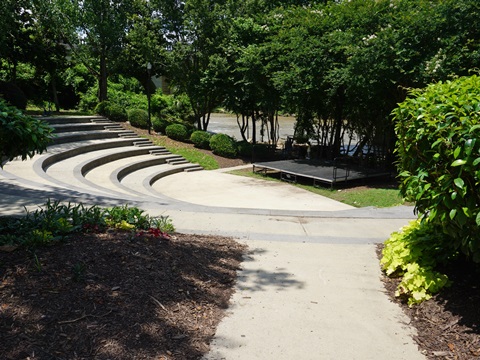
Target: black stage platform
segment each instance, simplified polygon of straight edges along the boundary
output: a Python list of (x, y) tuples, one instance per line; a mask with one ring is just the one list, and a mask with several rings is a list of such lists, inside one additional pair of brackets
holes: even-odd
[(365, 179), (376, 177), (390, 176), (390, 172), (380, 169), (361, 167), (357, 165), (350, 164), (346, 161), (338, 161), (324, 162), (309, 160), (279, 160), (281, 161), (262, 162), (253, 164), (253, 171), (259, 173), (266, 175), (270, 173), (280, 173), (281, 180), (292, 182), (297, 182), (297, 178), (313, 179), (313, 185), (316, 186), (322, 184), (326, 184), (332, 187), (336, 184), (345, 183), (349, 181)]

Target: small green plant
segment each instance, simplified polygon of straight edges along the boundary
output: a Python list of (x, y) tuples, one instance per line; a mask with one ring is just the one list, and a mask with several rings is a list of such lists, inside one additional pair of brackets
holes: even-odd
[(453, 256), (449, 239), (431, 225), (431, 224), (417, 220), (412, 222), (407, 226), (403, 227), (399, 232), (394, 232), (389, 239), (385, 242), (380, 263), (387, 276), (398, 277), (403, 277), (397, 288), (396, 296), (406, 298), (409, 306), (420, 303), (431, 298), (432, 295), (438, 292), (444, 287), (448, 285), (448, 277), (434, 269), (440, 264), (445, 264), (452, 260)]
[(234, 139), (224, 134), (216, 134), (211, 137), (210, 142), (210, 148), (212, 149), (213, 153), (223, 157), (232, 158), (237, 157), (237, 149), (236, 144)]
[(44, 229), (35, 229), (30, 233), (32, 234), (26, 234), (22, 239), (23, 245), (30, 247), (40, 246), (50, 244), (54, 239), (52, 232)]
[(36, 254), (34, 254), (34, 260), (33, 258), (34, 266), (34, 267), (37, 272), (41, 272), (43, 268), (42, 264), (41, 263), (41, 262)]
[(186, 126), (182, 124), (171, 124), (166, 127), (165, 132), (168, 137), (174, 140), (182, 141), (184, 142), (188, 140), (189, 139), (189, 135), (188, 130)]
[(205, 131), (199, 130), (197, 130), (192, 133), (190, 137), (191, 142), (195, 145), (195, 147), (203, 149), (210, 149), (210, 140), (212, 136), (211, 134)]
[(72, 280), (76, 282), (79, 282), (83, 280), (85, 275), (86, 270), (86, 266), (85, 263), (81, 262), (77, 262), (72, 268)]
[(127, 205), (122, 206), (117, 206), (110, 208), (106, 209), (105, 218), (106, 224), (111, 227), (120, 228), (126, 230), (141, 229), (145, 229), (149, 228), (150, 224), (150, 217), (144, 213), (144, 211), (139, 209), (136, 207), (130, 207)]
[(171, 219), (167, 216), (159, 216), (161, 217), (156, 217), (151, 219), (151, 227), (155, 228), (159, 230), (164, 233), (171, 234), (175, 232), (175, 228)]

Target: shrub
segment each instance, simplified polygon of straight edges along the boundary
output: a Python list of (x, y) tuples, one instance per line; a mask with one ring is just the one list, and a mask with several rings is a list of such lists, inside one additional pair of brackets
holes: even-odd
[(165, 132), (168, 137), (172, 139), (180, 141), (184, 141), (184, 142), (189, 139), (189, 134), (186, 126), (182, 124), (172, 124), (167, 126)]
[(95, 113), (102, 116), (108, 116), (108, 109), (111, 104), (109, 101), (104, 101), (99, 103), (98, 103), (95, 108)]
[(172, 122), (171, 122), (165, 118), (161, 117), (157, 117), (155, 115), (152, 119), (152, 126), (155, 132), (165, 134), (166, 132), (166, 127), (172, 124)]
[(203, 149), (210, 149), (210, 140), (212, 136), (211, 134), (205, 131), (200, 130), (196, 130), (198, 131), (195, 131), (191, 134), (190, 139), (195, 146), (195, 147)]
[(122, 106), (115, 104), (111, 104), (111, 105), (107, 107), (107, 115), (106, 115), (110, 120), (118, 122), (123, 122), (127, 121), (128, 117), (126, 112), (124, 108)]
[(238, 150), (238, 154), (243, 157), (251, 157), (252, 155), (253, 146), (250, 142), (246, 141), (242, 140), (244, 141), (238, 141), (236, 145)]
[(128, 117), (126, 112), (123, 107), (117, 104), (113, 103), (109, 101), (104, 101), (97, 104), (95, 108), (95, 113), (106, 117), (113, 121), (122, 122), (127, 121)]
[(262, 158), (268, 158), (271, 153), (271, 145), (262, 143), (254, 145), (246, 141), (241, 141), (237, 143), (238, 154), (243, 157), (250, 157), (254, 156), (255, 159)]
[(143, 129), (148, 129), (149, 125), (148, 120), (148, 112), (142, 109), (131, 109), (127, 111), (128, 116), (128, 120), (132, 126)]
[(397, 150), (399, 157), (398, 165), (401, 193), (407, 200), (415, 202), (416, 209), (424, 219), (428, 219), (428, 223), (440, 229), (452, 239), (454, 249), (459, 249), (476, 262), (480, 262), (480, 194), (478, 190), (480, 186), (480, 98), (480, 79), (477, 75), (437, 84), (433, 84), (422, 90), (412, 90), (408, 99), (393, 112), (396, 123), (395, 129), (398, 137)]
[(172, 107), (174, 102), (173, 96), (156, 93), (151, 96), (151, 110), (153, 114), (160, 115), (165, 115), (168, 113), (168, 109)]
[(53, 136), (53, 128), (40, 119), (35, 118), (25, 115), (19, 110), (13, 106), (9, 106), (3, 99), (0, 99), (0, 168), (4, 159), (11, 160), (20, 155), (23, 161), (28, 157), (32, 157), (37, 153), (42, 153), (50, 143)]
[(233, 158), (237, 156), (237, 148), (235, 142), (235, 140), (228, 136), (224, 134), (216, 134), (211, 137), (210, 142), (210, 148), (212, 149), (213, 153), (224, 157)]

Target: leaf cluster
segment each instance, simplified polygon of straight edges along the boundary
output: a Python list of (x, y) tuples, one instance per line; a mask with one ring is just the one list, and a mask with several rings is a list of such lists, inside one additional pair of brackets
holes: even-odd
[(443, 234), (428, 223), (417, 220), (404, 227), (399, 232), (394, 232), (385, 243), (382, 252), (381, 265), (387, 276), (403, 277), (394, 295), (407, 299), (409, 306), (417, 304), (429, 299), (436, 293), (449, 284), (447, 276), (435, 270), (438, 265), (447, 263), (457, 255), (451, 244), (449, 237)]
[(14, 107), (9, 105), (2, 99), (0, 99), (0, 163), (3, 163), (3, 159), (12, 160), (19, 155), (24, 160), (29, 157), (33, 157), (36, 153), (42, 153), (51, 141), (53, 136), (53, 128), (40, 119), (24, 115), (21, 111)]
[(480, 78), (476, 75), (430, 85), (424, 89), (411, 91), (409, 98), (398, 106), (393, 112), (396, 123), (398, 166), (401, 181), (400, 188), (402, 194), (407, 200), (415, 202), (416, 209), (423, 218), (446, 234), (451, 237), (455, 249), (460, 250), (476, 262), (480, 262), (480, 239), (478, 230), (480, 226), (480, 153)]

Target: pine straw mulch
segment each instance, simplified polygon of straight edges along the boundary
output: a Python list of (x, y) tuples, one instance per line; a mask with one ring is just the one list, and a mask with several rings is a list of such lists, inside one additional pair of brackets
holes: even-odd
[(18, 249), (10, 252), (0, 251), (0, 359), (198, 359), (209, 350), (209, 344), (228, 305), (245, 247), (231, 238), (177, 234), (169, 240), (150, 237), (134, 237), (130, 233), (109, 232), (102, 234), (78, 235), (61, 244), (38, 248), (34, 250)]
[[(435, 360), (445, 359), (451, 360), (480, 359), (480, 279), (478, 271), (462, 263), (456, 263), (441, 271), (446, 274), (452, 282), (451, 286), (442, 290), (442, 292), (431, 299), (415, 306), (409, 307), (406, 302), (395, 297), (394, 293), (400, 280), (389, 278), (384, 275), (383, 279), (386, 290), (391, 300), (399, 305), (410, 320), (410, 325), (414, 327), (417, 333), (414, 338), (420, 350), (428, 359)], [(379, 257), (382, 246), (379, 244), (378, 251)]]

